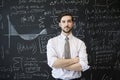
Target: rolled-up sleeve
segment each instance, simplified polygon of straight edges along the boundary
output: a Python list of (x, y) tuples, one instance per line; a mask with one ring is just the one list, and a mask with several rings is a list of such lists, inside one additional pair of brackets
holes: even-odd
[(84, 42), (82, 42), (82, 44), (78, 47), (80, 48), (79, 51), (79, 58), (80, 62), (78, 63), (80, 63), (82, 67), (82, 71), (84, 71), (88, 69), (89, 69), (90, 66), (88, 64), (88, 56), (86, 51), (86, 47)]
[(56, 52), (54, 46), (54, 44), (51, 38), (49, 41), (48, 39), (47, 48), (47, 62), (50, 67), (53, 68), (52, 66), (54, 63), (54, 62), (57, 58)]

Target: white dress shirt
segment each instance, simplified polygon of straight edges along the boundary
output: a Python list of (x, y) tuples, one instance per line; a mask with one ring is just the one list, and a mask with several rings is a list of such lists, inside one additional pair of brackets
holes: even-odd
[[(70, 71), (60, 68), (56, 68), (52, 67), (53, 64), (57, 58), (64, 58), (64, 49), (65, 39), (66, 35), (65, 37), (63, 34), (61, 34), (57, 36), (48, 40), (47, 47), (47, 56), (48, 64), (52, 69), (52, 75), (54, 78), (58, 78), (66, 80), (72, 79), (76, 78), (81, 77), (81, 72), (77, 71), (72, 71), (68, 70)], [(71, 34), (68, 36), (69, 38), (70, 50), (71, 58), (79, 57), (79, 63), (81, 64), (82, 68), (83, 71), (87, 70), (89, 68), (87, 55), (86, 51), (86, 47), (84, 42)]]

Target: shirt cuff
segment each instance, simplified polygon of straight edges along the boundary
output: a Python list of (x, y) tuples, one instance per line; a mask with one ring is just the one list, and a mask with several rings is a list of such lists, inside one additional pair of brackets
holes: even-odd
[(82, 61), (80, 61), (80, 63), (82, 67), (82, 71), (85, 71), (91, 67), (89, 65)]

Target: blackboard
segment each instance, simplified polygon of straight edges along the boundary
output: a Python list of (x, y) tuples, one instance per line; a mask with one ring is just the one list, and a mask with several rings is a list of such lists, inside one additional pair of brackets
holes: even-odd
[(120, 1), (118, 0), (0, 0), (0, 80), (54, 80), (52, 76), (51, 75), (51, 68), (47, 65), (46, 52), (46, 46), (48, 39), (49, 39), (59, 34), (60, 34), (60, 27), (59, 29), (57, 18), (60, 13), (66, 11), (70, 12), (73, 14), (75, 23), (74, 22), (73, 34), (77, 37), (81, 39), (86, 43), (88, 56), (89, 64), (92, 67), (87, 71), (83, 72), (82, 80), (119, 80), (120, 68), (120, 9), (119, 4), (120, 6)]

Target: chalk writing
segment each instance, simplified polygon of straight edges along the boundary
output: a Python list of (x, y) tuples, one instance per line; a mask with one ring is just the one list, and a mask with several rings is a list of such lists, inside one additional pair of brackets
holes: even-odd
[(54, 0), (56, 1), (52, 1), (51, 0), (50, 5), (55, 5), (62, 4), (66, 5), (69, 4), (80, 5), (84, 5), (89, 4), (89, 0), (73, 0), (69, 1), (65, 0)]
[(38, 38), (39, 39), (39, 43), (40, 53), (45, 53), (46, 51), (46, 46), (48, 39), (56, 35), (53, 35), (55, 34), (51, 35), (43, 35)]
[[(66, 11), (72, 13), (74, 19), (73, 34), (77, 37), (85, 41), (87, 47), (87, 51), (90, 64), (91, 68), (90, 73), (90, 78), (89, 76), (88, 78), (89, 74), (83, 75), (81, 80), (116, 80), (117, 75), (116, 71), (117, 71), (119, 75), (120, 67), (120, 32), (120, 6), (119, 8), (120, 1), (118, 0), (0, 0), (0, 80), (39, 80), (54, 80), (51, 75), (51, 70), (47, 64), (46, 49), (47, 41), (58, 34), (60, 34), (60, 29), (58, 20), (57, 20), (60, 13)], [(115, 75), (115, 79), (114, 78), (113, 74)]]
[(21, 42), (17, 43), (17, 47), (18, 53), (21, 53), (19, 54), (23, 53), (26, 54), (24, 53), (28, 53), (31, 54), (29, 53), (35, 54), (37, 51), (37, 47), (36, 42), (28, 43), (19, 43)]

